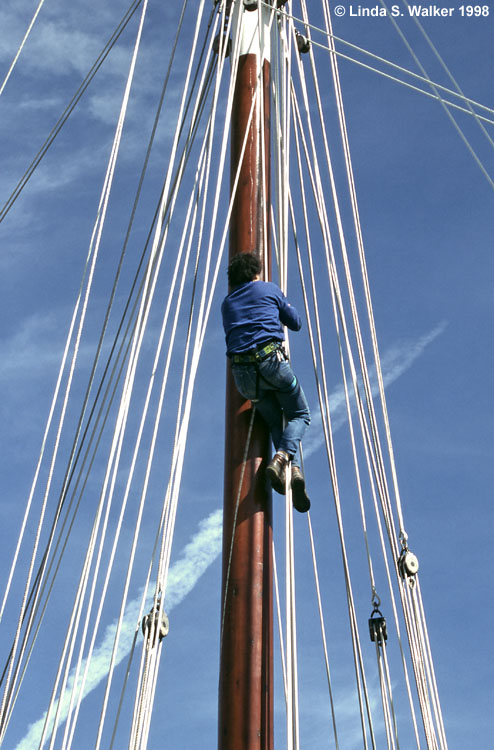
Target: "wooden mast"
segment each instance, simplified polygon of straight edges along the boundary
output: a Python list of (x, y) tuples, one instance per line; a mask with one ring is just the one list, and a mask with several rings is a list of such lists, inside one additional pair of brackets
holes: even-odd
[[(239, 488), (253, 407), (237, 393), (228, 365), (227, 372), (226, 402), (222, 614), (220, 661), (218, 750), (273, 750), (273, 656), (271, 491), (266, 490), (265, 469), (270, 457), (270, 437), (266, 426), (259, 416), (255, 417), (241, 488)], [(265, 280), (270, 279), (269, 171), (270, 111), (269, 84), (270, 78), (268, 9), (248, 11), (241, 0), (237, 0), (232, 6), (234, 34), (239, 34), (240, 53), (233, 105), (231, 143), (231, 165), (232, 185), (236, 175), (247, 129), (247, 144), (243, 155), (230, 225), (229, 258), (240, 252), (255, 252), (263, 261)], [(250, 124), (249, 118), (254, 98), (255, 102)]]

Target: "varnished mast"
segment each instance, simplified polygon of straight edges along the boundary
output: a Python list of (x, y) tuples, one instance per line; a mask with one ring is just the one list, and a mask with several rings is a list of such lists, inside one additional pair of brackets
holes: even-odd
[[(269, 432), (259, 417), (255, 417), (240, 494), (239, 487), (253, 408), (237, 392), (228, 366), (226, 393), (225, 474), (223, 550), (223, 601), (219, 696), (219, 750), (273, 750), (272, 524), (271, 519), (271, 494), (265, 487), (265, 469), (270, 456)], [(239, 163), (247, 127), (247, 144), (243, 155), (230, 225), (230, 258), (238, 252), (256, 252), (263, 260), (270, 257), (269, 207), (270, 73), (268, 27), (270, 11), (262, 6), (261, 13), (246, 10), (239, 0), (232, 6), (234, 34), (239, 33), (240, 54), (233, 106), (231, 142), (231, 171), (233, 184)], [(270, 280), (270, 262), (264, 264), (264, 279)], [(251, 121), (249, 117), (253, 101), (257, 96)], [(259, 16), (262, 20), (259, 32)]]

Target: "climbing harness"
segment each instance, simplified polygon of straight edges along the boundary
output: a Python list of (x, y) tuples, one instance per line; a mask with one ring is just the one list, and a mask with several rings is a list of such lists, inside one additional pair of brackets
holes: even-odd
[(249, 350), (244, 353), (232, 354), (230, 357), (233, 364), (252, 364), (261, 362), (265, 360), (274, 352), (279, 352), (279, 361), (287, 360), (288, 358), (283, 347), (282, 341), (272, 341), (262, 347), (262, 348), (254, 350)]
[(256, 369), (256, 385), (254, 398), (250, 399), (253, 404), (259, 402), (259, 394), (260, 380), (262, 376), (259, 371), (258, 365), (264, 361), (274, 353), (276, 353), (279, 362), (288, 361), (288, 356), (284, 350), (282, 342), (278, 341), (273, 341), (256, 350), (250, 350), (244, 353), (235, 354), (229, 355), (233, 365), (254, 365)]

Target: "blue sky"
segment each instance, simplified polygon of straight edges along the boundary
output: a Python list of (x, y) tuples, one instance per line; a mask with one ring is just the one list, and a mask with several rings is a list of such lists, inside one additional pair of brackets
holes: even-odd
[[(449, 748), (490, 747), (492, 734), (491, 588), (487, 555), (493, 523), (492, 419), (493, 189), (438, 102), (344, 59), (340, 61), (340, 72), (401, 496), (410, 546), (419, 558), (421, 583)], [(2, 284), (0, 341), (2, 501), (0, 505), (2, 596), (37, 461), (74, 303), (77, 297), (137, 29), (138, 11), (20, 197), (0, 224)], [(224, 351), (218, 306), (226, 289), (223, 260), (196, 385), (172, 555), (169, 596), (170, 634), (165, 641), (149, 747), (211, 747), (215, 745), (220, 615), (220, 509), (222, 504)], [(128, 6), (125, 1), (71, 3), (47, 0), (0, 99), (0, 190), (2, 207)], [(146, 23), (76, 371), (47, 516), (51, 520), (119, 255), (179, 17), (179, 7), (150, 3)], [(327, 622), (340, 735), (345, 748), (359, 747), (341, 562), (306, 329), (291, 340), (294, 364), (308, 396), (314, 420), (306, 441), (306, 467)], [(103, 448), (88, 479), (73, 535), (5, 741), (6, 750), (31, 748), (45, 711), (104, 472)], [(301, 729), (301, 747), (332, 747), (305, 518), (296, 517), (296, 533)], [(492, 37), (494, 16), (462, 17), (459, 4), (451, 17), (420, 20), (466, 96), (492, 107)], [(195, 15), (192, 3), (134, 227), (109, 329), (110, 340), (146, 237), (167, 165)], [(372, 689), (377, 683), (366, 629), (371, 603), (348, 458), (340, 370), (331, 338), (328, 380), (337, 447), (342, 453), (340, 481), (361, 634)], [(123, 524), (110, 596), (95, 643), (94, 689), (83, 700), (73, 747), (83, 749), (94, 744), (94, 716), (99, 716), (105, 659), (136, 518), (137, 494), (145, 469), (139, 464)], [(172, 234), (145, 341), (110, 521), (114, 525), (130, 465), (132, 446), (179, 240)], [(333, 18), (335, 35), (415, 72), (417, 66), (389, 18), (353, 17), (345, 0), (346, 15)], [(161, 432), (135, 573), (131, 581), (126, 622), (134, 621), (166, 484), (174, 422), (172, 417)], [(0, 8), (0, 70), (6, 73), (37, 5), (20, 0)], [(446, 74), (404, 5), (399, 23), (431, 79), (450, 88)], [(20, 603), (28, 558), (22, 557), (2, 623), (2, 669)], [(490, 177), (494, 179), (493, 148), (470, 115), (454, 115)], [(324, 98), (337, 173), (341, 175), (339, 141), (328, 73)], [(280, 565), (284, 546), (283, 509), (275, 495), (274, 529)], [(292, 247), (289, 296), (301, 310), (303, 305)], [(284, 739), (283, 696), (279, 689), (276, 700), (276, 735), (281, 747)], [(172, 361), (169, 405), (176, 401), (180, 352)], [(400, 697), (400, 671), (393, 678), (407, 748), (409, 730)], [(38, 509), (49, 472), (44, 462), (35, 504)], [(25, 549), (33, 542), (36, 516), (27, 523)], [(179, 343), (186, 337), (186, 311), (178, 319)], [(332, 318), (328, 302), (320, 304), (329, 331)], [(319, 4), (315, 2), (310, 19), (322, 26)], [(127, 713), (119, 726), (124, 738), (128, 729)], [(293, 15), (300, 15), (300, 2), (293, 0)], [(122, 680), (123, 660), (114, 682)], [(177, 222), (186, 214), (180, 205)]]

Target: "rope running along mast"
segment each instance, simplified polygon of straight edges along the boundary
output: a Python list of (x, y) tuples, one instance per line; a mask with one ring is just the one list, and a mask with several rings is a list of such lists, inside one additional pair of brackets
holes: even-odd
[[(218, 749), (272, 750), (274, 744), (273, 715), (272, 523), (271, 498), (265, 484), (265, 468), (269, 459), (269, 434), (267, 428), (253, 413), (252, 406), (238, 394), (228, 368), (226, 391), (225, 462), (222, 611), (219, 695)], [(229, 253), (231, 257), (239, 252), (255, 252), (263, 259), (264, 276), (268, 281), (271, 277), (269, 216), (270, 194), (269, 146), (270, 134), (270, 91), (269, 22), (272, 11), (260, 4), (237, 1), (230, 5), (232, 15), (233, 49), (238, 49), (239, 56), (232, 115), (231, 152), (232, 187), (240, 163), (240, 171), (231, 216)]]

